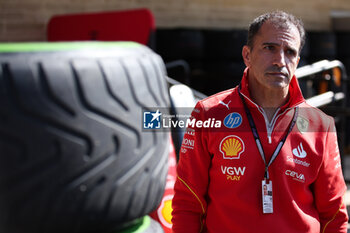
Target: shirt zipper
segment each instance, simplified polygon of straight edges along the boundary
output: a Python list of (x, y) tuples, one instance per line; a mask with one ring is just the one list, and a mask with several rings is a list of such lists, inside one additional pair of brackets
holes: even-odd
[(259, 110), (262, 114), (265, 120), (265, 121), (267, 132), (268, 143), (271, 144), (272, 142), (272, 135), (273, 129), (277, 120), (277, 118), (280, 116), (278, 115), (277, 117), (277, 115), (280, 110), (280, 108), (277, 108), (273, 117), (271, 121), (272, 122), (269, 122), (267, 117), (266, 113), (263, 108), (259, 107), (258, 108)]
[(263, 116), (264, 117), (267, 133), (268, 143), (271, 144), (272, 142), (272, 134), (273, 130), (278, 118), (282, 115), (287, 111), (293, 108), (295, 107), (290, 107), (285, 109), (282, 113), (278, 114), (280, 110), (278, 107), (271, 121), (271, 124), (268, 120), (266, 113), (263, 108), (258, 105), (252, 101), (252, 100), (243, 94), (242, 95), (258, 108), (258, 109)]

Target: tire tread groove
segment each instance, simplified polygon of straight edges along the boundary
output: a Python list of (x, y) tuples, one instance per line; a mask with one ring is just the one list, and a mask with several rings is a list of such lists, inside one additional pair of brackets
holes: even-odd
[(39, 74), (39, 78), (43, 92), (44, 93), (46, 94), (48, 100), (52, 100), (50, 101), (59, 108), (61, 109), (71, 117), (73, 117), (75, 116), (75, 112), (70, 107), (63, 103), (60, 99), (56, 97), (52, 90), (52, 89), (49, 84), (48, 78), (45, 71), (42, 63), (38, 63)]

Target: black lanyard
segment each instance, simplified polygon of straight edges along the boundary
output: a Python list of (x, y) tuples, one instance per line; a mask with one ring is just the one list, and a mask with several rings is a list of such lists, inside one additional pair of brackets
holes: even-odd
[(257, 130), (257, 129), (250, 111), (247, 106), (244, 98), (240, 91), (241, 87), (242, 86), (239, 86), (238, 91), (239, 95), (242, 100), (244, 107), (249, 123), (251, 129), (257, 146), (260, 154), (264, 162), (265, 166), (265, 172), (264, 177), (265, 179), (269, 179), (269, 174), (268, 169), (269, 167), (277, 157), (283, 146), (289, 134), (294, 126), (296, 122), (299, 110), (299, 109), (298, 105), (295, 109), (294, 115), (292, 120), (290, 123), (288, 131), (286, 131), (280, 142), (278, 144), (268, 164), (266, 161), (265, 156), (265, 155)]

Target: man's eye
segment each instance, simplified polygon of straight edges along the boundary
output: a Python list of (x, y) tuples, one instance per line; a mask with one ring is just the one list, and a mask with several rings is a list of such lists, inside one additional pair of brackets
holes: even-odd
[(293, 55), (296, 55), (296, 51), (292, 50), (293, 49), (288, 49), (287, 52), (287, 54), (295, 56)]
[(264, 49), (269, 50), (273, 50), (275, 48), (273, 46), (269, 45), (268, 45), (264, 47)]

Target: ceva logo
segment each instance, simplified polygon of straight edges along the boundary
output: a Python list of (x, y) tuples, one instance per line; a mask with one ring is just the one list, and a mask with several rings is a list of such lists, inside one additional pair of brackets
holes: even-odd
[(301, 182), (305, 182), (305, 178), (304, 174), (289, 170), (286, 170), (285, 173), (285, 175), (292, 177), (293, 179)]
[(228, 128), (236, 128), (240, 126), (242, 122), (242, 116), (238, 113), (234, 112), (232, 113), (231, 113), (225, 117), (224, 121), (224, 125)]

